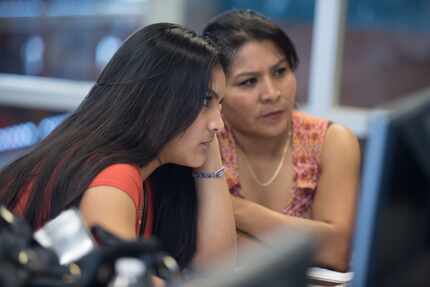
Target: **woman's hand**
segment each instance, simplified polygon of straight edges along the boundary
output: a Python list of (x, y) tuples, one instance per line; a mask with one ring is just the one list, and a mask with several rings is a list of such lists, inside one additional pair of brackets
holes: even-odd
[(247, 225), (246, 223), (249, 216), (253, 217), (250, 212), (257, 204), (251, 201), (235, 196), (231, 196), (232, 200), (233, 208), (233, 212), (235, 219), (237, 229), (242, 231), (246, 233), (250, 233), (247, 229)]
[(202, 172), (212, 172), (222, 167), (222, 162), (220, 153), (218, 140), (216, 136), (214, 136), (214, 137), (210, 144), (209, 143), (207, 158), (205, 162), (202, 166), (195, 169), (195, 171)]

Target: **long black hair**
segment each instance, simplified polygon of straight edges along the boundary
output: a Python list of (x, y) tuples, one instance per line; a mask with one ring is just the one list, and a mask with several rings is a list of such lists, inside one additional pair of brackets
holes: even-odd
[[(115, 163), (127, 163), (142, 167), (156, 158), (166, 143), (186, 130), (196, 118), (205, 102), (214, 67), (219, 64), (219, 56), (216, 48), (203, 38), (180, 26), (168, 23), (159, 23), (144, 27), (133, 34), (125, 41), (104, 69), (89, 93), (77, 109), (45, 139), (30, 152), (5, 168), (0, 175), (0, 203), (14, 210), (26, 190), (31, 190), (24, 215), (28, 222), (36, 229), (65, 209), (79, 204), (84, 192), (96, 175), (108, 166)], [(164, 165), (149, 177), (154, 191), (154, 208), (155, 216), (154, 235), (160, 239), (166, 250), (175, 256), (182, 268), (189, 263), (196, 250), (197, 224), (197, 199), (190, 168), (173, 165)]]
[(222, 60), (223, 69), (228, 73), (236, 53), (243, 45), (251, 41), (261, 41), (268, 40), (273, 41), (284, 54), (290, 67), (293, 71), (297, 68), (299, 61), (297, 53), (293, 43), (281, 27), (266, 17), (252, 10), (230, 10), (215, 17), (207, 24), (203, 30), (203, 35), (207, 37), (217, 45), (224, 56)]

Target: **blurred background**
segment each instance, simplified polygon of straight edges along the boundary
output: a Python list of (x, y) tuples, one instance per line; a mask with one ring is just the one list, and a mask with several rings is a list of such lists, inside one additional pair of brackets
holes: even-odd
[[(249, 8), (259, 11), (282, 25), (295, 44), (300, 58), (300, 65), (297, 72), (299, 105), (305, 110), (328, 117), (353, 129), (365, 144), (366, 124), (370, 114), (395, 100), (411, 96), (430, 87), (430, 0), (420, 0), (249, 0), (89, 0), (0, 0), (0, 167), (41, 139), (61, 121), (65, 114), (76, 107), (88, 91), (92, 83), (124, 39), (132, 32), (143, 25), (160, 21), (177, 22), (199, 31), (212, 16), (232, 8)], [(334, 72), (330, 75), (330, 65), (335, 68)]]

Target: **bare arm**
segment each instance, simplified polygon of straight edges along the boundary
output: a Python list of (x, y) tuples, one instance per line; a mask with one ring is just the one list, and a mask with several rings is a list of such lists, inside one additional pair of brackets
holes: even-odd
[(124, 192), (116, 188), (108, 186), (99, 186), (86, 190), (80, 204), (80, 210), (82, 215), (89, 227), (96, 224), (100, 225), (119, 237), (132, 240), (138, 238), (135, 231), (136, 213), (136, 209), (131, 198)]
[[(84, 195), (80, 205), (80, 210), (82, 215), (88, 226), (91, 226), (97, 224), (105, 228), (120, 238), (128, 240), (133, 240), (137, 239), (137, 235), (135, 231), (136, 213), (136, 209), (131, 198), (123, 191), (114, 187), (106, 186), (98, 186), (87, 190)], [(157, 276), (151, 276), (153, 286), (166, 286), (165, 282)]]
[(252, 202), (238, 198), (233, 199), (236, 223), (238, 228), (262, 240), (265, 233), (279, 226), (286, 225), (300, 228), (304, 228), (317, 233), (323, 238), (316, 260), (319, 265), (341, 271), (346, 271), (348, 268), (351, 240), (354, 223), (356, 199), (359, 176), (360, 154), (358, 142), (355, 136), (348, 130), (338, 125), (333, 125), (328, 129), (321, 157), (322, 172), (313, 205), (313, 220), (289, 216), (277, 212)]
[(360, 164), (360, 150), (358, 141), (354, 135), (348, 130), (338, 125), (332, 125), (327, 132), (326, 143), (323, 148), (321, 161), (323, 171), (319, 183), (319, 187), (315, 199), (313, 207), (313, 219), (330, 224), (331, 230), (330, 236), (324, 241), (317, 258), (318, 262), (332, 266), (344, 272), (348, 267), (351, 242), (354, 225), (356, 206), (357, 192), (359, 180)]
[[(236, 255), (236, 232), (231, 199), (226, 182), (224, 177), (216, 179), (196, 179), (196, 187), (198, 195), (199, 205), (197, 253), (193, 261), (196, 266), (203, 267), (212, 261), (221, 257), (230, 258), (234, 263)], [(217, 139), (216, 136), (210, 147), (208, 160), (202, 167), (197, 170), (201, 171), (213, 172), (222, 166)]]

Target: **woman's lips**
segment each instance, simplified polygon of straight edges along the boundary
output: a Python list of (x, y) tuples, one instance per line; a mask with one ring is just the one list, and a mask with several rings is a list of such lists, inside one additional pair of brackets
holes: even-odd
[(264, 114), (261, 116), (259, 117), (262, 118), (264, 120), (269, 120), (271, 121), (280, 119), (283, 116), (284, 112), (283, 110), (279, 110), (277, 111), (269, 112)]
[(275, 110), (277, 111), (273, 111), (265, 113), (262, 114), (262, 117), (270, 116), (274, 114), (280, 113), (284, 112), (281, 110)]
[(205, 144), (206, 145), (210, 144), (213, 140), (213, 138), (210, 139), (205, 141), (200, 142), (202, 143), (200, 144)]
[(209, 146), (213, 139), (206, 141), (200, 143), (200, 146), (204, 148), (204, 149), (208, 149)]

